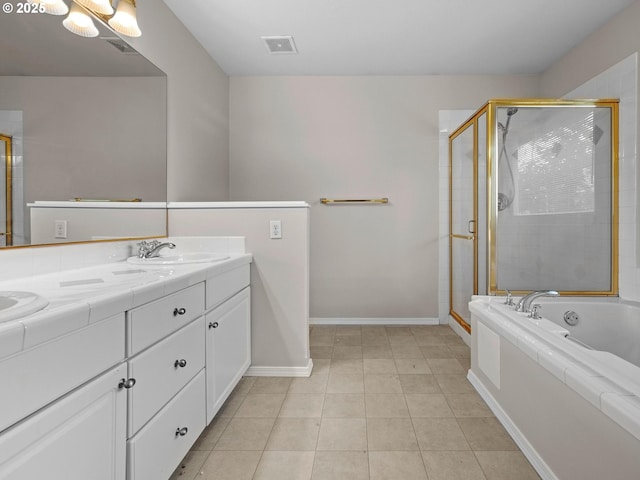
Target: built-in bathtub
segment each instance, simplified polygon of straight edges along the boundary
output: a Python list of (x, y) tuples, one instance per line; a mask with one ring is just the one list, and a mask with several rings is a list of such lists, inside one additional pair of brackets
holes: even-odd
[[(637, 364), (640, 339), (640, 305), (613, 299), (597, 300), (582, 298), (539, 299), (543, 318), (534, 320), (504, 304), (504, 297), (476, 297), (470, 304), (472, 327), (472, 360), (468, 378), (514, 438), (544, 480), (605, 479), (623, 480), (640, 478), (640, 368)], [(570, 322), (578, 321), (574, 327), (564, 321), (565, 312)]]

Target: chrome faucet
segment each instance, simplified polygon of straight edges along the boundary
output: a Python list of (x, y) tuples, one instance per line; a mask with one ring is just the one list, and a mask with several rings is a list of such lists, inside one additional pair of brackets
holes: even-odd
[(138, 248), (138, 258), (154, 258), (159, 256), (160, 250), (166, 247), (172, 249), (176, 247), (176, 245), (170, 242), (160, 243), (157, 239), (150, 242), (142, 241), (137, 244)]
[(529, 313), (531, 304), (536, 298), (545, 297), (553, 297), (561, 295), (557, 291), (553, 290), (541, 290), (532, 292), (523, 297), (516, 305), (515, 310), (521, 312)]

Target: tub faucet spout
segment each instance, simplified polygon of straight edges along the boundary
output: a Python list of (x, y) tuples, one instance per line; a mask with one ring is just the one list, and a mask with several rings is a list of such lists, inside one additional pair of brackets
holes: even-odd
[(541, 290), (532, 292), (523, 297), (516, 305), (515, 310), (521, 312), (529, 313), (531, 304), (535, 299), (542, 297), (553, 297), (561, 295), (557, 291), (553, 290)]

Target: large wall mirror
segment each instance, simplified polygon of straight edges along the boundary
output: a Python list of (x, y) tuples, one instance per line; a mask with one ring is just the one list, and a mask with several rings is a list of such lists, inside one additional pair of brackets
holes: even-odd
[[(0, 208), (0, 246), (16, 246), (166, 235), (166, 216), (167, 184), (166, 171), (167, 86), (165, 74), (108, 29), (96, 21), (101, 34), (93, 38), (80, 37), (66, 30), (62, 24), (63, 17), (44, 14), (0, 14), (0, 134), (2, 138), (2, 192)], [(44, 217), (42, 226), (37, 224), (35, 212), (48, 202), (69, 202), (69, 218)], [(129, 214), (148, 202), (154, 204), (161, 222), (140, 222)], [(103, 202), (104, 208), (92, 209), (79, 204), (87, 200)], [(64, 220), (65, 232), (56, 231), (55, 220)], [(142, 200), (131, 208), (107, 208), (126, 205), (130, 200)], [(7, 217), (11, 219), (11, 237), (6, 236)], [(99, 211), (110, 211), (109, 221), (99, 216)], [(117, 205), (112, 200), (126, 200)]]

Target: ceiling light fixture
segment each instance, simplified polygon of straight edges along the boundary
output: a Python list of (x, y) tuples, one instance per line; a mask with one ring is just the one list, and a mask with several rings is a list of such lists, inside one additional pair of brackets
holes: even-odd
[(99, 33), (99, 32), (92, 19), (81, 7), (74, 3), (71, 7), (69, 14), (66, 19), (62, 23), (66, 29), (77, 35), (85, 37), (96, 37)]
[(96, 13), (109, 16), (114, 14), (114, 10), (110, 0), (73, 0), (78, 4)]
[(108, 24), (117, 32), (130, 37), (137, 37), (141, 36), (141, 31), (137, 23), (136, 12), (136, 7), (135, 0), (119, 0), (116, 11), (113, 17), (108, 20)]
[(44, 13), (52, 15), (66, 15), (69, 11), (68, 7), (63, 0), (29, 0), (29, 3), (33, 4), (44, 5)]

